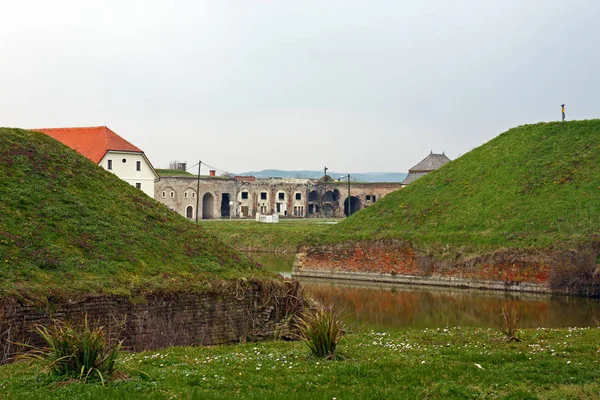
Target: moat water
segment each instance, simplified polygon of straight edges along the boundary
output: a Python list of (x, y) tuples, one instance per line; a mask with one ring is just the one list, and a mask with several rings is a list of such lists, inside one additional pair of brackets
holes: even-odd
[[(344, 317), (346, 323), (355, 329), (391, 330), (409, 327), (424, 328), (440, 328), (461, 326), (494, 327), (502, 307), (517, 308), (521, 327), (525, 328), (546, 327), (600, 327), (600, 299), (490, 291), (454, 289), (405, 285), (392, 285), (306, 279), (299, 279), (307, 292), (314, 298), (326, 304), (332, 304)], [(269, 270), (290, 277), (295, 256), (255, 253), (250, 256)]]

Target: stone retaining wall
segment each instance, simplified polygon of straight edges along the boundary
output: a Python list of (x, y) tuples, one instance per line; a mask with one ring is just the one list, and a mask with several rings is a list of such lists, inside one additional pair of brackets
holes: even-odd
[(213, 345), (267, 339), (289, 331), (289, 316), (298, 313), (303, 305), (303, 298), (299, 284), (287, 281), (226, 282), (216, 289), (203, 293), (180, 293), (149, 296), (136, 303), (126, 298), (116, 296), (90, 297), (80, 301), (71, 301), (43, 306), (27, 305), (6, 301), (2, 304), (0, 320), (0, 362), (5, 362), (20, 350), (14, 343), (43, 344), (38, 335), (32, 332), (33, 327), (38, 324), (49, 326), (54, 319), (71, 321), (80, 324), (86, 315), (91, 324), (98, 323), (106, 328), (111, 338), (124, 340), (125, 349), (139, 351), (177, 345)]
[(503, 250), (477, 256), (457, 255), (440, 259), (430, 254), (419, 253), (410, 243), (397, 240), (380, 240), (376, 241), (352, 242), (326, 246), (316, 246), (299, 249), (292, 273), (292, 277), (305, 277), (443, 286), (546, 293), (579, 294), (596, 296), (600, 294), (600, 275), (595, 260), (599, 251), (596, 245), (584, 247), (576, 251), (559, 253), (539, 252), (532, 250)]

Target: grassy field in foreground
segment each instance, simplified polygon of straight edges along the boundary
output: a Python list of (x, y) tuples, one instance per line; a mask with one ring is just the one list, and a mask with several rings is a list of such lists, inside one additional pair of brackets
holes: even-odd
[(477, 252), (501, 248), (572, 249), (583, 243), (600, 242), (600, 140), (600, 119), (559, 123), (542, 123), (517, 127), (506, 132), (400, 190), (391, 193), (372, 206), (360, 211), (329, 230), (325, 234), (311, 237), (312, 244), (334, 243), (348, 241), (392, 238), (410, 241), (422, 248), (470, 248)]
[(312, 236), (320, 233), (331, 227), (331, 223), (340, 221), (340, 219), (327, 219), (327, 223), (320, 219), (281, 219), (279, 223), (274, 224), (264, 223), (259, 223), (253, 220), (203, 220), (198, 222), (204, 230), (240, 251), (260, 251), (286, 253), (295, 253), (298, 245), (306, 241)]
[(388, 333), (374, 332), (348, 335), (341, 341), (340, 350), (347, 355), (341, 360), (319, 360), (309, 357), (303, 342), (272, 342), (214, 347), (175, 348), (123, 356), (118, 368), (127, 375), (124, 379), (112, 381), (105, 388), (96, 383), (59, 382), (38, 374), (35, 369), (26, 370), (22, 362), (0, 367), (0, 397), (18, 399), (133, 399), (399, 399), (406, 398), (453, 399), (595, 399), (600, 397), (600, 330), (596, 328), (546, 329), (526, 330), (521, 333), (522, 342), (503, 342), (495, 329), (471, 328), (452, 328), (448, 329), (411, 330)]

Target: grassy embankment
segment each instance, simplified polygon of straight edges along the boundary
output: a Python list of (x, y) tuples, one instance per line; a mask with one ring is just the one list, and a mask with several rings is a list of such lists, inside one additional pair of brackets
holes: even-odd
[(272, 276), (198, 226), (194, 225), (72, 150), (43, 134), (17, 129), (1, 128), (0, 136), (0, 298), (23, 297), (41, 300), (52, 298), (56, 299), (99, 294), (142, 295), (149, 292), (166, 292), (205, 289), (213, 280)]
[[(285, 253), (295, 253), (298, 245), (307, 241), (313, 235), (326, 231), (331, 225), (323, 223), (324, 219), (281, 219), (277, 224), (259, 223), (253, 220), (203, 220), (198, 222), (204, 230), (240, 251)], [(341, 220), (328, 218), (329, 223)]]
[[(347, 355), (344, 359), (331, 361), (311, 359), (303, 343), (275, 342), (206, 348), (172, 348), (158, 351), (124, 355), (117, 367), (127, 375), (126, 379), (112, 381), (105, 387), (95, 384), (84, 384), (73, 382), (57, 382), (39, 375), (36, 369), (26, 370), (22, 362), (0, 367), (0, 397), (24, 399), (61, 399), (66, 398), (97, 399), (132, 398), (147, 399), (192, 398), (215, 399), (379, 399), (426, 398), (447, 399), (451, 398), (570, 399), (595, 399), (600, 395), (600, 358), (599, 354), (600, 330), (596, 328), (526, 330), (521, 333), (522, 343), (504, 343), (498, 331), (479, 328), (452, 328), (433, 330), (412, 330), (389, 333), (374, 332), (348, 335), (340, 344), (340, 350)], [(138, 371), (144, 371), (150, 378), (143, 375)]]
[(401, 190), (391, 193), (371, 207), (361, 211), (325, 232), (308, 237), (309, 244), (317, 244), (392, 238), (406, 240), (425, 250), (432, 250), (437, 254), (457, 254), (452, 249), (460, 249), (461, 253), (487, 251), (503, 248), (568, 249), (592, 242), (600, 243), (600, 120), (542, 123), (517, 127), (504, 133)]

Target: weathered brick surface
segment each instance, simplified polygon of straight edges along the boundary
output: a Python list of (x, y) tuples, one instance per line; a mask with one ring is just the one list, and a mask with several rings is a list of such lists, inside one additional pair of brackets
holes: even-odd
[(0, 361), (4, 362), (18, 350), (14, 342), (41, 345), (40, 338), (31, 331), (36, 324), (50, 325), (54, 319), (72, 321), (79, 324), (87, 314), (89, 321), (103, 325), (112, 337), (124, 340), (125, 348), (138, 351), (177, 345), (213, 345), (257, 340), (273, 337), (274, 332), (281, 330), (287, 316), (298, 312), (302, 305), (302, 293), (298, 283), (274, 281), (265, 286), (264, 282), (244, 282), (207, 293), (189, 293), (149, 296), (142, 301), (134, 302), (122, 297), (92, 297), (79, 301), (43, 306), (31, 306), (5, 302), (2, 306), (0, 338)]
[(415, 277), (437, 277), (487, 281), (517, 282), (545, 285), (549, 283), (551, 269), (547, 258), (541, 255), (502, 253), (494, 253), (483, 257), (466, 259), (457, 259), (453, 262), (441, 261), (427, 255), (419, 254), (409, 243), (396, 240), (382, 240), (353, 243), (346, 243), (329, 246), (319, 246), (303, 249), (301, 256), (296, 259), (295, 271), (311, 271), (337, 273), (378, 274), (403, 275)]

